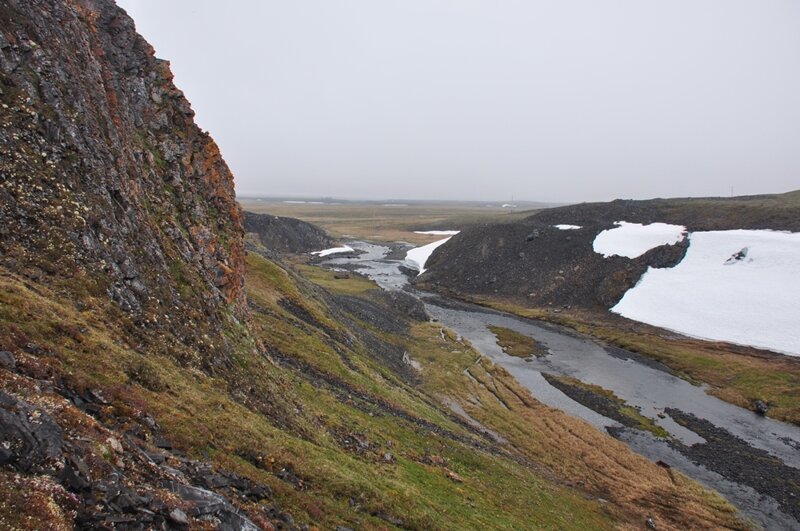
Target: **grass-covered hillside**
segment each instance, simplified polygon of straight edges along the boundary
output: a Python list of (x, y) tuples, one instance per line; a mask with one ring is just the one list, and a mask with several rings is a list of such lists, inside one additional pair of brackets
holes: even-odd
[[(251, 309), (250, 323), (234, 325), (232, 363), (212, 373), (196, 370), (177, 353), (126, 333), (125, 320), (101, 297), (77, 306), (54, 290), (3, 271), (0, 293), (0, 347), (13, 353), (16, 365), (0, 369), (3, 392), (60, 428), (67, 478), (45, 451), (34, 453), (35, 464), (26, 470), (14, 462), (0, 474), (0, 521), (10, 527), (70, 526), (72, 521), (100, 524), (110, 517), (175, 522), (169, 515), (178, 507), (196, 527), (205, 509), (178, 485), (208, 488), (230, 500), (231, 512), (264, 527), (308, 523), (321, 529), (342, 526), (365, 529), (406, 528), (414, 529), (639, 528), (649, 515), (666, 527), (742, 527), (724, 501), (675, 472), (659, 468), (588, 425), (539, 404), (508, 375), (434, 323), (418, 319), (418, 308), (392, 300), (363, 278), (333, 279), (333, 273), (306, 267), (312, 283), (288, 267), (250, 253), (246, 286)], [(101, 500), (111, 508), (88, 504), (89, 499)], [(219, 520), (229, 513), (211, 512)]]

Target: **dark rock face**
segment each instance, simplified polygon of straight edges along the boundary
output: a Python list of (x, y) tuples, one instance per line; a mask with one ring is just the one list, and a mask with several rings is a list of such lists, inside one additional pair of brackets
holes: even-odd
[(133, 21), (110, 0), (6, 0), (0, 7), (0, 122), (0, 265), (38, 281), (66, 279), (80, 293), (105, 294), (140, 324), (161, 326), (181, 336), (191, 313), (208, 315), (212, 335), (221, 306), (228, 305), (241, 316), (246, 310), (243, 291), (244, 255), (242, 217), (234, 195), (232, 176), (211, 137), (194, 125), (191, 105), (173, 84), (168, 62), (156, 59), (149, 44), (135, 32)]
[[(0, 9), (0, 274), (14, 286), (23, 286), (67, 309), (94, 311), (123, 350), (172, 355), (183, 364), (213, 370), (230, 362), (230, 331), (248, 311), (243, 288), (245, 259), (242, 214), (235, 200), (232, 176), (212, 139), (195, 125), (190, 105), (173, 83), (167, 62), (154, 58), (152, 48), (135, 32), (133, 21), (110, 0), (1, 0)], [(77, 358), (104, 352), (83, 343), (94, 327), (73, 324), (56, 312), (46, 318), (54, 327), (31, 340), (16, 324), (31, 319), (3, 319), (0, 367), (0, 469), (28, 484), (77, 529), (181, 529), (186, 528), (247, 529), (270, 528), (269, 518), (280, 513), (264, 502), (273, 495), (268, 487), (201, 462), (189, 461), (170, 445), (169, 437), (138, 401), (135, 408), (126, 407), (136, 394), (129, 387), (101, 388), (64, 371), (61, 344)], [(156, 372), (134, 363), (124, 373), (151, 392), (167, 388)], [(5, 511), (16, 510), (38, 518), (38, 507), (5, 506)]]
[[(197, 487), (171, 482), (165, 482), (165, 487), (191, 504), (190, 514), (195, 517), (202, 517), (213, 516), (219, 521), (218, 528), (247, 531), (257, 531), (261, 529), (251, 521), (240, 511), (234, 507), (223, 497), (213, 492)], [(187, 515), (178, 509), (170, 513), (170, 518), (177, 523), (181, 523), (182, 520), (188, 523)]]
[(595, 237), (602, 229), (614, 227), (610, 221), (607, 226), (585, 226), (579, 230), (562, 231), (551, 226), (526, 220), (522, 223), (487, 226), (465, 230), (432, 254), (426, 265), (428, 271), (418, 279), (426, 285), (434, 285), (457, 292), (479, 295), (499, 295), (542, 306), (559, 306), (611, 307), (633, 286), (650, 265), (667, 262), (676, 262), (682, 259), (686, 246), (682, 244), (655, 249), (636, 259), (615, 256), (608, 258), (594, 252), (592, 246)]
[(53, 472), (62, 460), (63, 434), (61, 429), (49, 415), (38, 410), (30, 404), (22, 401), (0, 390), (0, 465), (9, 465), (22, 472), (39, 473)]
[(246, 232), (256, 234), (267, 249), (280, 253), (293, 253), (297, 254), (311, 252), (333, 247), (334, 242), (324, 230), (310, 223), (293, 218), (254, 213), (244, 211), (244, 225)]
[(12, 353), (8, 351), (0, 351), (0, 367), (13, 371), (16, 367), (16, 360)]
[[(689, 241), (658, 247), (634, 259), (617, 256), (606, 258), (592, 250), (593, 241), (601, 231), (613, 228), (615, 220), (646, 224), (660, 222), (684, 225), (690, 230), (723, 230), (740, 228), (790, 230), (800, 230), (796, 193), (778, 196), (726, 199), (690, 199), (635, 201), (618, 200), (608, 203), (574, 205), (540, 211), (519, 222), (468, 227), (434, 252), (426, 264), (428, 271), (415, 281), (422, 286), (457, 294), (500, 296), (535, 306), (568, 306), (611, 308), (639, 280), (648, 267), (673, 267), (683, 260)], [(581, 226), (576, 230), (558, 230), (555, 224), (571, 224)]]
[(420, 299), (402, 291), (380, 291), (376, 296), (383, 300), (388, 308), (392, 308), (394, 312), (412, 320), (421, 322), (428, 321), (430, 317), (425, 309), (424, 303)]

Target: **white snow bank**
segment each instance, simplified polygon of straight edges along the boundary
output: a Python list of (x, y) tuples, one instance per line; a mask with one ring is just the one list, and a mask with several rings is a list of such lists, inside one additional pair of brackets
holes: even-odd
[(632, 319), (700, 338), (724, 341), (763, 348), (800, 357), (800, 233), (747, 230), (692, 232), (687, 254), (675, 268), (649, 269), (635, 287), (628, 291), (611, 311)]
[(596, 237), (593, 243), (593, 248), (596, 253), (602, 254), (606, 257), (617, 255), (631, 258), (635, 258), (656, 247), (677, 243), (685, 237), (686, 228), (682, 226), (663, 223), (654, 223), (647, 225), (619, 221), (615, 223), (618, 227), (600, 232)]
[(419, 271), (419, 276), (426, 271), (425, 264), (434, 250), (448, 241), (452, 236), (429, 244), (411, 249), (407, 252), (405, 260), (405, 265), (410, 268)]
[(327, 249), (319, 251), (314, 252), (310, 253), (322, 257), (332, 254), (347, 252), (351, 252), (355, 250), (351, 247), (346, 245), (345, 246)]
[(560, 230), (575, 230), (583, 228), (581, 226), (566, 224), (557, 224), (552, 226)]
[(459, 233), (461, 231), (453, 230), (430, 230), (428, 231), (414, 231), (415, 234), (434, 235), (447, 235), (451, 236)]

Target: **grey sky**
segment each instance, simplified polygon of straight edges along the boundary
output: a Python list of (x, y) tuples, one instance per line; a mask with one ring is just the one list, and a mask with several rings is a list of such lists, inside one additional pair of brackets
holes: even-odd
[(171, 61), (176, 80), (194, 106), (199, 124), (213, 134), (236, 177), (238, 195), (293, 195), (378, 198), (581, 200), (710, 195), (769, 193), (800, 188), (800, 3), (796, 0), (270, 0), (119, 0), (160, 56)]

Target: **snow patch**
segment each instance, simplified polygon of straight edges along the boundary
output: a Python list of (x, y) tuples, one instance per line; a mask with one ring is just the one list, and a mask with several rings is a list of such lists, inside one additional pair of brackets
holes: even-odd
[(461, 231), (455, 230), (430, 230), (428, 231), (414, 231), (415, 234), (432, 235), (447, 235), (451, 236), (459, 233)]
[(761, 230), (733, 230), (727, 231), (694, 232), (689, 237), (690, 245), (684, 258), (675, 268), (649, 269), (634, 288), (630, 289), (611, 311), (625, 317), (699, 338), (724, 341), (767, 349), (795, 356), (800, 356), (800, 247), (800, 233), (792, 233)]
[(407, 252), (405, 260), (405, 265), (410, 268), (419, 271), (418, 275), (420, 275), (426, 271), (425, 264), (434, 250), (448, 241), (453, 237), (449, 235), (449, 237), (433, 242), (429, 244), (411, 249)]
[(616, 228), (602, 231), (596, 237), (593, 243), (594, 251), (606, 257), (617, 255), (631, 258), (635, 258), (654, 248), (664, 245), (671, 245), (683, 240), (686, 234), (686, 227), (682, 226), (663, 223), (654, 223), (647, 225), (620, 221), (615, 222)]
[(327, 249), (319, 251), (313, 252), (310, 254), (315, 255), (322, 257), (332, 254), (350, 252), (355, 251), (352, 247), (345, 245), (345, 246)]
[(581, 226), (566, 224), (557, 224), (552, 226), (560, 230), (575, 230), (583, 228)]

